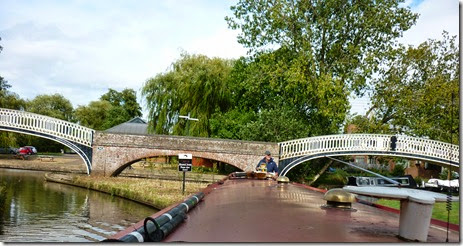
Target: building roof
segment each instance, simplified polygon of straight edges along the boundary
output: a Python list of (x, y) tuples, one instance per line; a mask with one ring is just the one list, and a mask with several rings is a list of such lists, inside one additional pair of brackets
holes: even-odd
[(115, 126), (106, 130), (105, 131), (105, 132), (116, 133), (137, 134), (148, 134), (147, 130), (148, 126), (147, 122), (139, 117), (136, 117), (124, 123)]

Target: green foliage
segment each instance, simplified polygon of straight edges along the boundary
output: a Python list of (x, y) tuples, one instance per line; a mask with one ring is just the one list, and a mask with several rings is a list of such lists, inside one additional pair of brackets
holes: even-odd
[(261, 1), (240, 0), (236, 5), (231, 7), (234, 17), (225, 17), (231, 29), (240, 29), (241, 33), (238, 37), (238, 42), (249, 48), (252, 54), (265, 52), (274, 47), (291, 51), (291, 56), (303, 64), (295, 74), (307, 76), (301, 81), (309, 81), (313, 78), (319, 78), (327, 77), (345, 86), (350, 86), (349, 90), (359, 91), (365, 84), (366, 80), (378, 66), (378, 58), (383, 56), (395, 39), (401, 36), (403, 31), (408, 30), (415, 22), (417, 16), (408, 9), (400, 7), (401, 0), (375, 1), (371, 0), (349, 1), (328, 0), (324, 1), (298, 1), (294, 0), (284, 1), (277, 0)]
[[(439, 179), (446, 180), (448, 179), (448, 170), (446, 167), (439, 175)], [(450, 180), (451, 179), (457, 179), (459, 177), (457, 172), (452, 171), (451, 174)]]
[(268, 142), (285, 141), (291, 139), (306, 137), (308, 133), (308, 123), (302, 119), (297, 118), (298, 113), (292, 109), (283, 108), (270, 110), (266, 109), (263, 109), (258, 112), (249, 111), (245, 113), (236, 108), (234, 109), (222, 114), (215, 114), (211, 121), (212, 137), (234, 139), (257, 141), (270, 141)]
[[(230, 89), (227, 84), (229, 74), (232, 67), (232, 61), (218, 58), (209, 58), (203, 55), (191, 55), (183, 53), (178, 61), (173, 63), (170, 70), (165, 73), (158, 74), (153, 78), (147, 80), (142, 90), (142, 95), (146, 97), (147, 106), (149, 110), (150, 131), (159, 134), (189, 135), (209, 137), (211, 134), (211, 127), (209, 121), (215, 112), (222, 112), (230, 107)], [(178, 115), (189, 115), (194, 118), (198, 118), (200, 120), (191, 122), (179, 119)]]
[(199, 166), (193, 166), (192, 169), (193, 172), (196, 173), (200, 173), (204, 174), (213, 173), (218, 174), (218, 169), (214, 169), (209, 167)]
[(393, 169), (391, 173), (391, 176), (401, 176), (405, 175), (405, 167), (403, 165), (397, 164), (396, 164)]
[(332, 173), (326, 173), (328, 172), (323, 173), (317, 181), (312, 184), (314, 186), (318, 186), (322, 184), (332, 186), (341, 186), (341, 187), (347, 184), (347, 177), (350, 176), (347, 172), (343, 170), (338, 168)]
[[(156, 133), (188, 135), (188, 127), (191, 135), (250, 140), (279, 141), (310, 136), (337, 133), (344, 121), (349, 108), (348, 95), (354, 91), (358, 93), (365, 87), (365, 82), (378, 68), (378, 63), (391, 47), (394, 39), (401, 36), (402, 32), (410, 28), (417, 17), (407, 9), (399, 7), (400, 1), (375, 2), (366, 0), (358, 2), (332, 1), (315, 2), (299, 1), (252, 1), (240, 0), (232, 9), (234, 17), (226, 17), (229, 27), (243, 31), (238, 40), (248, 48), (253, 56), (232, 62), (198, 55), (182, 54), (180, 59), (173, 63), (171, 70), (148, 80), (142, 91), (149, 109), (150, 130)], [(179, 121), (178, 116), (189, 114), (193, 117), (199, 118), (199, 122)], [(385, 20), (377, 22), (378, 16)]]
[(459, 142), (459, 96), (459, 47), (455, 37), (450, 37), (444, 31), (442, 40), (428, 40), (417, 47), (400, 45), (397, 49), (390, 53), (390, 58), (384, 61), (384, 67), (380, 70), (378, 79), (373, 80), (374, 89), (371, 96), (376, 118), (383, 124), (391, 125), (396, 132), (419, 137), (424, 137), (456, 144)]
[(109, 91), (101, 96), (99, 101), (93, 101), (88, 104), (88, 106), (79, 106), (75, 112), (75, 117), (80, 124), (87, 127), (97, 130), (105, 130), (114, 126), (125, 122), (135, 117), (142, 115), (140, 106), (137, 101), (135, 91), (132, 89), (125, 89), (120, 92), (109, 88)]
[(15, 93), (9, 91), (9, 88), (11, 88), (11, 86), (4, 78), (0, 76), (0, 107), (2, 108), (6, 108), (19, 110), (25, 108), (26, 102), (22, 99)]
[[(24, 109), (25, 105), (26, 104), (24, 100), (20, 99), (18, 95), (8, 90), (11, 86), (4, 78), (0, 76), (0, 108), (6, 108), (19, 110), (20, 109)], [(14, 133), (8, 132), (0, 132), (0, 147), (10, 147), (8, 146), (16, 147), (18, 146), (17, 139), (18, 135)]]
[[(385, 124), (378, 120), (375, 115), (362, 116), (360, 115), (351, 115), (347, 117), (344, 129), (344, 133), (359, 133), (382, 134), (392, 134), (394, 133), (388, 124)], [(348, 128), (352, 128), (349, 130), (352, 132), (348, 132)]]
[(237, 108), (233, 109), (223, 113), (217, 112), (213, 115), (210, 121), (211, 131), (211, 137), (217, 138), (228, 139), (253, 140), (250, 139), (242, 132), (248, 123), (254, 121), (257, 116), (253, 111), (242, 111)]
[[(282, 132), (275, 131), (271, 128), (284, 129), (288, 132), (293, 132), (292, 136), (305, 137), (309, 135), (320, 135), (338, 132), (348, 110), (347, 92), (339, 81), (329, 76), (313, 76), (305, 67), (306, 59), (299, 59), (302, 57), (294, 57), (291, 51), (283, 49), (260, 55), (256, 57), (247, 59), (243, 58), (237, 61), (231, 74), (230, 86), (234, 92), (232, 99), (234, 107), (243, 112), (253, 112), (255, 119), (264, 118), (264, 124), (274, 124), (268, 130), (264, 127), (260, 132), (268, 131), (274, 134), (271, 141), (276, 141), (280, 139), (289, 140), (289, 136)], [(256, 122), (248, 127), (262, 125), (262, 122)]]
[(418, 176), (414, 178), (415, 181), (417, 185), (421, 186), (421, 185), (424, 180), (424, 179)]
[(73, 107), (70, 101), (63, 96), (59, 94), (48, 95), (40, 95), (36, 96), (33, 100), (27, 102), (26, 111), (55, 118), (67, 121), (73, 121)]
[(108, 101), (102, 101), (94, 101), (90, 102), (88, 106), (80, 106), (76, 109), (75, 113), (75, 117), (80, 124), (87, 127), (97, 130), (104, 130), (108, 128), (106, 122), (109, 121), (109, 113), (112, 106)]
[(301, 164), (293, 168), (292, 168), (290, 172), (288, 172), (286, 176), (292, 181), (302, 183), (307, 183), (311, 181), (314, 177), (323, 167), (326, 163), (326, 159), (316, 159)]
[[(241, 0), (236, 5), (231, 7), (234, 17), (226, 17), (229, 27), (243, 31), (238, 39), (254, 55), (249, 58), (242, 58), (237, 61), (231, 74), (232, 101), (234, 106), (233, 110), (216, 116), (213, 129), (213, 136), (266, 141), (279, 141), (303, 137), (337, 133), (344, 121), (349, 108), (348, 95), (353, 91), (359, 92), (365, 86), (365, 82), (377, 67), (377, 62), (391, 46), (393, 40), (398, 37), (415, 22), (416, 16), (406, 9), (398, 7), (399, 1), (387, 1), (374, 4), (370, 1), (351, 2), (341, 1), (324, 1), (320, 2), (298, 1), (251, 1)], [(376, 22), (378, 16), (383, 16), (386, 21)]]
[(141, 106), (137, 103), (136, 92), (132, 89), (127, 88), (120, 92), (117, 91), (110, 88), (109, 91), (100, 97), (100, 100), (104, 100), (110, 102), (113, 107), (115, 112), (124, 114), (124, 116), (127, 120), (122, 121), (124, 122), (135, 117), (139, 117), (142, 116), (141, 110)]
[[(26, 111), (59, 119), (72, 122), (74, 121), (73, 112), (73, 107), (70, 101), (63, 96), (59, 94), (54, 94), (50, 95), (42, 94), (44, 95), (39, 95), (34, 98), (26, 103)], [(48, 139), (27, 135), (22, 134), (17, 136), (17, 143), (21, 146), (31, 145), (36, 147), (38, 151), (58, 152), (65, 147), (62, 144)]]

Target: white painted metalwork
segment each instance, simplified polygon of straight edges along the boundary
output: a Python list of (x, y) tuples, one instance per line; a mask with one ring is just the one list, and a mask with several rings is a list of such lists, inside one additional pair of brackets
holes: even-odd
[(22, 130), (45, 134), (68, 140), (89, 147), (93, 146), (92, 145), (94, 130), (81, 126), (77, 124), (42, 115), (10, 109), (0, 108), (0, 126)]
[[(323, 154), (330, 155), (337, 154), (335, 155), (348, 154), (366, 154), (373, 153), (379, 155), (390, 155), (401, 156), (410, 158), (415, 156), (419, 159), (434, 161), (450, 166), (459, 167), (459, 146), (434, 140), (398, 135), (364, 134), (345, 134), (341, 135), (331, 135), (297, 139), (279, 143), (280, 153), (280, 161), (291, 158), (295, 158), (307, 156), (314, 156)], [(391, 150), (391, 139), (394, 135), (397, 139), (395, 149)]]

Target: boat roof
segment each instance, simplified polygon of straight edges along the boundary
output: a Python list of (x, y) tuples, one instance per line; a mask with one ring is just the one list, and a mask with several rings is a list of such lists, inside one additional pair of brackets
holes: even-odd
[[(287, 183), (280, 184), (273, 180), (241, 179), (227, 179), (220, 185), (213, 185), (209, 187), (205, 197), (195, 208), (188, 212), (186, 220), (169, 235), (165, 238), (163, 242), (310, 242), (315, 243), (332, 242), (349, 242), (353, 243), (362, 242), (391, 243), (406, 242), (397, 236), (399, 231), (399, 214), (394, 213), (359, 203), (352, 203), (352, 209), (324, 208), (326, 202), (323, 198), (324, 194), (302, 185)], [(446, 230), (431, 224), (427, 242), (446, 242)], [(459, 231), (449, 231), (449, 242), (459, 242)]]

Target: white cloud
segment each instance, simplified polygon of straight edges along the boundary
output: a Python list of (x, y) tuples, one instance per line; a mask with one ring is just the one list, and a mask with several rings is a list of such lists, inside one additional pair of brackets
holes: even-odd
[(402, 43), (416, 46), (422, 43), (428, 39), (441, 39), (443, 30), (447, 31), (452, 35), (459, 35), (459, 2), (454, 0), (426, 0), (412, 8), (412, 11), (420, 14), (420, 15), (415, 25), (409, 30), (404, 33), (403, 37), (399, 41)]
[[(129, 88), (139, 91), (147, 79), (167, 69), (171, 63), (178, 59), (182, 50), (191, 53), (198, 53), (226, 58), (236, 58), (246, 54), (246, 50), (236, 41), (237, 31), (229, 30), (223, 17), (231, 14), (229, 7), (236, 1), (189, 1), (185, 0), (165, 1), (139, 1), (43, 0), (39, 1), (3, 0), (0, 12), (0, 44), (5, 48), (0, 55), (0, 73), (12, 86), (12, 90), (24, 98), (31, 99), (39, 94), (58, 93), (71, 100), (74, 106), (87, 104), (92, 100), (96, 100), (110, 88), (118, 90)], [(458, 34), (458, 2), (451, 0), (407, 0), (414, 12), (419, 12), (421, 16), (416, 26), (404, 34), (403, 42), (415, 45), (424, 41), (428, 38), (439, 38), (444, 28), (453, 35)]]
[(213, 56), (238, 57), (244, 53), (234, 39), (232, 32), (227, 29), (224, 17), (227, 13), (229, 3), (210, 1), (203, 2), (191, 1), (62, 1), (8, 1), (1, 3), (5, 8), (0, 9), (0, 35), (4, 49), (0, 57), (0, 74), (13, 85), (12, 89), (22, 97), (30, 99), (39, 94), (60, 93), (71, 100), (74, 106), (86, 104), (91, 100), (95, 100), (109, 88), (117, 89), (132, 88), (138, 91), (148, 78), (165, 71), (172, 62), (179, 57), (181, 49), (191, 53), (202, 53)]

